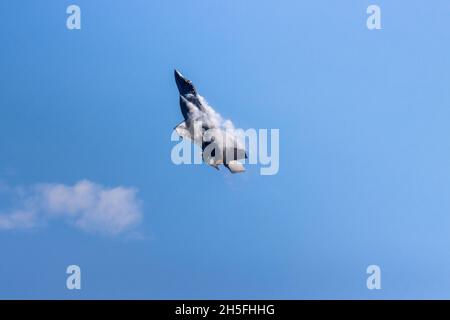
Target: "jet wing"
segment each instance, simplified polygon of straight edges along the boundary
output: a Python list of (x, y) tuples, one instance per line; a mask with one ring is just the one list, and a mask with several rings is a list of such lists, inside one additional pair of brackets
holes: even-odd
[(191, 131), (188, 127), (185, 121), (182, 122), (173, 129), (177, 132), (177, 134), (180, 136), (184, 139), (189, 139), (194, 143), (200, 146), (201, 146), (201, 141), (198, 141), (198, 136), (197, 139), (192, 135)]
[(188, 129), (185, 121), (184, 121), (175, 127), (175, 132), (176, 130), (177, 134), (183, 138), (185, 138), (193, 140), (190, 132), (189, 129)]
[(237, 161), (233, 160), (223, 164), (229, 169), (231, 173), (237, 173), (244, 172), (245, 170), (245, 168), (242, 163), (241, 163)]

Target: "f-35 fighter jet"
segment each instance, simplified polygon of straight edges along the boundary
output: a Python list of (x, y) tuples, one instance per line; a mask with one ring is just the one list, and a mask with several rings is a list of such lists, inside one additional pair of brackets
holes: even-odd
[(202, 148), (203, 160), (209, 165), (219, 170), (219, 165), (222, 164), (229, 169), (231, 173), (236, 173), (245, 171), (244, 166), (238, 160), (247, 158), (245, 149), (232, 131), (225, 129), (219, 115), (206, 102), (197, 92), (191, 81), (187, 79), (177, 70), (174, 70), (175, 79), (180, 95), (180, 106), (184, 121), (175, 127), (176, 132), (183, 138), (187, 138)]

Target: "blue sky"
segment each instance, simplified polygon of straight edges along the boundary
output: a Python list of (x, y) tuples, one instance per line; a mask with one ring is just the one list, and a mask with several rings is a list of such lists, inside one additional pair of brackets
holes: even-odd
[[(65, 218), (67, 211), (53, 209), (56, 216), (29, 227), (0, 230), (0, 298), (123, 298), (127, 299), (268, 298), (272, 299), (337, 298), (450, 298), (450, 120), (449, 4), (445, 1), (373, 1), (197, 1), (19, 1), (0, 3), (0, 86), (0, 211), (4, 216), (26, 204), (20, 203), (42, 195), (42, 184), (70, 188), (80, 181), (90, 181), (101, 195), (118, 187), (135, 192), (130, 201), (140, 205), (130, 211), (139, 217), (129, 232), (108, 235)], [(173, 75), (173, 68), (179, 68), (218, 111), (241, 128), (280, 128), (280, 172), (273, 176), (260, 176), (258, 166), (248, 166), (246, 174), (234, 175), (202, 165), (176, 166), (170, 160), (172, 128), (182, 120)], [(382, 30), (370, 31), (366, 28), (366, 6), (376, 3), (382, 8)], [(66, 7), (74, 3), (82, 8), (82, 30), (66, 30)], [(66, 290), (67, 265), (78, 264), (82, 271), (82, 291)], [(366, 268), (375, 263), (382, 269), (382, 290), (366, 289)], [(41, 206), (38, 213), (47, 217), (49, 208)]]

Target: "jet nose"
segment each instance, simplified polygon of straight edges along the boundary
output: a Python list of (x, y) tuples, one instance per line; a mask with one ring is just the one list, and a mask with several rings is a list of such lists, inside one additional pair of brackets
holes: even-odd
[(185, 80), (182, 74), (176, 69), (174, 69), (174, 75), (176, 80), (179, 81), (181, 80)]
[(189, 93), (191, 90), (190, 80), (189, 82), (179, 71), (175, 69), (174, 72), (175, 80), (180, 94), (183, 95)]
[(175, 69), (174, 72), (176, 84), (181, 95), (192, 94), (196, 94), (196, 92), (195, 88), (190, 80), (186, 79), (179, 71)]

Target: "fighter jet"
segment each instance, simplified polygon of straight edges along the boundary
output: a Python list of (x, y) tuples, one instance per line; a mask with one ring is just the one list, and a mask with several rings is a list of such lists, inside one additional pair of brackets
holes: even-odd
[(207, 164), (219, 170), (219, 165), (222, 164), (229, 169), (231, 173), (236, 173), (245, 171), (244, 165), (237, 160), (248, 158), (243, 147), (235, 135), (224, 129), (218, 119), (218, 115), (205, 101), (198, 93), (191, 81), (187, 79), (177, 70), (174, 71), (176, 84), (179, 91), (179, 102), (184, 121), (174, 128), (180, 137), (189, 139), (194, 143), (201, 147), (203, 159)]

